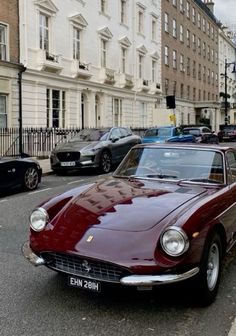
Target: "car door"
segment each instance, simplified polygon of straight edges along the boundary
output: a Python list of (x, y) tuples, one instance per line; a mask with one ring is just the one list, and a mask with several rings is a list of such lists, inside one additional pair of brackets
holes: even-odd
[(6, 160), (2, 159), (4, 160), (0, 163), (0, 189), (4, 189), (13, 187), (19, 184), (18, 172), (17, 165), (17, 161), (15, 160)]
[(113, 128), (110, 133), (109, 138), (112, 155), (113, 162), (120, 162), (122, 159), (122, 152), (123, 148), (122, 148), (124, 141), (122, 141), (121, 134), (119, 128)]
[[(121, 137), (122, 155), (122, 159), (127, 154), (132, 147), (138, 143), (136, 136), (135, 136), (125, 128), (120, 128)], [(123, 142), (123, 146), (122, 144)]]
[[(233, 244), (236, 240), (236, 151), (231, 149), (227, 151), (226, 156), (226, 161), (227, 181), (229, 185), (229, 193), (230, 201), (228, 206), (228, 210), (226, 210), (223, 216), (228, 220), (223, 224), (227, 223), (226, 229), (227, 233), (228, 240)], [(226, 199), (229, 197), (227, 196), (224, 198)]]

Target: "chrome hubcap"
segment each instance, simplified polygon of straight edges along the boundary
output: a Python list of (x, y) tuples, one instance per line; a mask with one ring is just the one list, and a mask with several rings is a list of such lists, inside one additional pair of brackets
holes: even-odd
[(38, 180), (38, 174), (36, 169), (34, 168), (28, 168), (25, 174), (25, 186), (29, 189), (33, 189), (37, 186)]
[(110, 157), (106, 152), (103, 156), (102, 163), (103, 171), (105, 172), (109, 172), (111, 166), (111, 162)]
[(207, 267), (207, 280), (208, 288), (211, 290), (213, 290), (217, 282), (219, 271), (220, 258), (218, 245), (215, 242), (211, 247), (209, 253)]

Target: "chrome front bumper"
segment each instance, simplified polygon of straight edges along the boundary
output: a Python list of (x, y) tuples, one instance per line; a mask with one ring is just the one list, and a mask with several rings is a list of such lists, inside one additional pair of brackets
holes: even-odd
[[(123, 285), (141, 287), (151, 287), (155, 285), (167, 284), (179, 282), (186, 280), (194, 276), (199, 272), (199, 268), (196, 267), (186, 272), (179, 274), (174, 274), (152, 275), (133, 275), (124, 277), (120, 279), (120, 283)], [(37, 256), (31, 249), (28, 241), (23, 244), (22, 248), (22, 252), (25, 258), (31, 262), (35, 266), (47, 265), (45, 261), (42, 257)]]
[(150, 287), (156, 285), (167, 284), (174, 283), (189, 279), (190, 278), (194, 276), (199, 272), (199, 269), (200, 268), (196, 267), (184, 273), (180, 274), (173, 274), (153, 275), (133, 275), (124, 277), (120, 279), (121, 284), (131, 286)]
[(22, 253), (27, 260), (31, 262), (34, 266), (38, 266), (45, 265), (46, 263), (44, 259), (38, 256), (34, 253), (30, 247), (29, 242), (30, 241), (27, 241), (23, 244), (22, 249)]

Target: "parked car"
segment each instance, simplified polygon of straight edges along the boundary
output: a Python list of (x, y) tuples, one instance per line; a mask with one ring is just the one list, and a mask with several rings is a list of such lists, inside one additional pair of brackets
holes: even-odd
[(20, 187), (26, 190), (33, 190), (37, 188), (41, 180), (42, 170), (38, 162), (30, 158), (18, 158), (0, 157), (0, 192), (4, 192), (10, 189), (15, 189)]
[(101, 291), (106, 283), (135, 287), (141, 290), (150, 289), (154, 286), (179, 282), (188, 280), (194, 286), (191, 293), (197, 293), (203, 304), (209, 304), (215, 299), (219, 283), (223, 258), (236, 241), (236, 223), (234, 219), (236, 199), (236, 149), (214, 145), (188, 144), (174, 144), (166, 143), (141, 145), (134, 146), (113, 174), (96, 182), (81, 186), (47, 200), (32, 211), (30, 218), (30, 238), (22, 247), (23, 255), (35, 266), (43, 265), (55, 271), (67, 274), (69, 285), (97, 292)]
[(236, 139), (236, 125), (230, 124), (226, 124), (228, 125), (221, 125), (219, 126), (220, 130), (218, 133), (219, 141), (222, 142), (226, 141), (230, 142), (231, 141), (235, 141)]
[(201, 126), (197, 127), (186, 127), (182, 129), (183, 134), (188, 135), (186, 134), (191, 134), (195, 136), (196, 142), (201, 143), (209, 143), (218, 144), (219, 142), (219, 137), (215, 133), (211, 131), (211, 129), (205, 126)]
[(149, 143), (156, 142), (154, 143), (174, 142), (195, 142), (195, 137), (191, 135), (188, 135), (182, 134), (181, 130), (179, 127), (169, 126), (163, 126), (161, 127), (154, 127), (146, 130), (142, 139), (142, 143)]
[(129, 128), (121, 127), (114, 127), (110, 128), (83, 129), (74, 137), (66, 143), (58, 145), (52, 152), (50, 157), (51, 167), (55, 173), (59, 173), (89, 167), (99, 168), (104, 173), (110, 172), (113, 164), (120, 163), (129, 150), (135, 145), (142, 142), (140, 136), (133, 134)]

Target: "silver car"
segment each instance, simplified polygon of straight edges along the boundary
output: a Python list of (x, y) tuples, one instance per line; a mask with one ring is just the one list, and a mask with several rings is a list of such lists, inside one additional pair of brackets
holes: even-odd
[(52, 152), (50, 157), (51, 167), (54, 172), (58, 174), (69, 171), (76, 170), (87, 167), (92, 167), (99, 168), (102, 173), (106, 173), (110, 172), (112, 165), (120, 163), (129, 150), (135, 145), (141, 143), (141, 138), (137, 135), (133, 134), (129, 128), (123, 127), (114, 127), (110, 128), (83, 129), (74, 137), (66, 143), (59, 144)]

